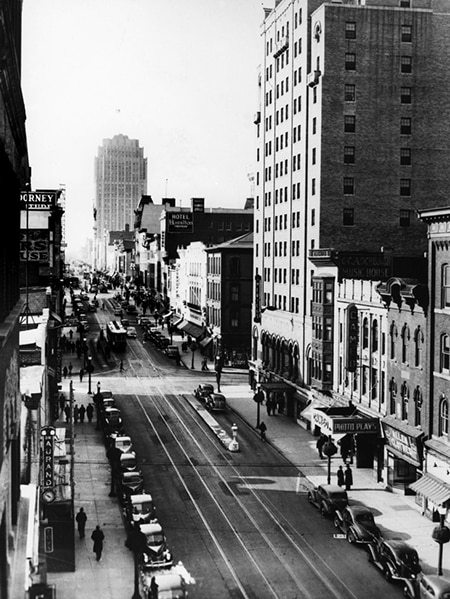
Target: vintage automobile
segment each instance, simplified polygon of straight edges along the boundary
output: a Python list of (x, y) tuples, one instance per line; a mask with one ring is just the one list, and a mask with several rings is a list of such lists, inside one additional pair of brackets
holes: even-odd
[(136, 338), (137, 336), (137, 332), (135, 327), (133, 326), (127, 326), (126, 330), (126, 334), (128, 338)]
[(165, 349), (164, 351), (165, 353), (168, 357), (176, 359), (177, 357), (180, 358), (180, 354), (178, 346), (169, 344)]
[(137, 314), (138, 310), (135, 304), (129, 304), (126, 308), (126, 309), (127, 314), (134, 315), (132, 314)]
[(355, 543), (362, 544), (373, 543), (381, 537), (381, 532), (375, 523), (373, 514), (369, 508), (361, 505), (348, 505), (342, 510), (336, 510), (334, 521), (335, 526), (345, 533), (349, 543)]
[(117, 316), (122, 317), (123, 313), (122, 307), (116, 307), (113, 312), (115, 316)]
[(323, 484), (315, 487), (308, 492), (308, 500), (319, 509), (322, 515), (330, 517), (334, 516), (336, 511), (342, 511), (348, 504), (348, 496), (346, 491), (337, 485), (331, 484)]
[[(162, 571), (154, 574), (155, 580), (158, 587), (158, 599), (184, 599), (188, 597), (188, 593), (186, 587), (186, 583), (181, 575), (172, 571), (166, 573)], [(153, 576), (153, 572), (150, 571), (141, 575), (141, 582), (143, 595), (146, 597), (151, 597), (151, 580)]]
[(121, 473), (135, 471), (137, 470), (137, 461), (136, 454), (133, 452), (129, 453), (122, 453), (120, 457), (120, 469)]
[(450, 599), (450, 579), (437, 575), (421, 573), (414, 579), (408, 580), (405, 581), (404, 596), (410, 599)]
[(386, 581), (415, 579), (421, 571), (421, 568), (417, 551), (412, 547), (403, 541), (387, 540), (380, 538), (377, 543), (368, 545), (369, 553), (369, 561), (382, 571)]
[(147, 569), (154, 568), (167, 568), (173, 565), (172, 553), (168, 550), (165, 535), (161, 525), (159, 522), (140, 524), (140, 531), (145, 534), (147, 541), (147, 550), (143, 555), (143, 567)]
[(161, 334), (157, 339), (155, 343), (156, 343), (157, 347), (161, 349), (164, 349), (170, 345), (170, 339)]
[(149, 493), (143, 493), (141, 494), (135, 494), (130, 496), (130, 500), (127, 504), (126, 509), (126, 513), (128, 521), (132, 526), (136, 523), (143, 524), (155, 519), (155, 508), (152, 497)]
[(133, 451), (133, 447), (130, 436), (125, 435), (117, 435), (115, 436), (114, 437), (114, 446), (124, 453), (132, 453)]
[(194, 391), (194, 395), (196, 399), (203, 402), (205, 401), (207, 396), (214, 392), (214, 386), (211, 384), (199, 384), (197, 388)]
[(128, 501), (131, 495), (142, 494), (144, 490), (144, 482), (141, 471), (134, 470), (136, 471), (130, 471), (123, 472), (118, 483), (118, 494), (123, 502)]
[(113, 432), (120, 432), (123, 428), (121, 413), (119, 409), (113, 407), (104, 409), (102, 413), (103, 425), (103, 429), (105, 434), (107, 435)]
[(220, 393), (209, 393), (205, 398), (205, 405), (206, 409), (213, 411), (226, 411), (227, 406), (226, 405), (226, 399), (224, 395)]

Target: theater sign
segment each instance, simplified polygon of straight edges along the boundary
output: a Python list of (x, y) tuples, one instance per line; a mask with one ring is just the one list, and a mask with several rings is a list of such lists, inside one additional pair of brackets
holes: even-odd
[(379, 430), (379, 420), (376, 418), (369, 418), (358, 414), (346, 415), (345, 412), (349, 408), (315, 408), (312, 412), (312, 419), (311, 417), (312, 426), (318, 426), (323, 434), (328, 435), (360, 434), (365, 433), (376, 434)]

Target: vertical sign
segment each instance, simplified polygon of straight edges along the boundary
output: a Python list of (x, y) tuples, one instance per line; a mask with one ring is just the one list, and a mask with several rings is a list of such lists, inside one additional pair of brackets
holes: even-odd
[(348, 321), (347, 322), (347, 339), (348, 343), (347, 348), (347, 372), (355, 372), (357, 368), (358, 354), (359, 327), (358, 320), (358, 310), (355, 305), (351, 305), (348, 309), (347, 314)]
[(255, 295), (254, 293), (255, 301), (255, 311), (254, 322), (256, 323), (260, 323), (261, 321), (261, 298), (260, 291), (261, 281), (261, 277), (258, 273), (255, 276)]
[(54, 427), (44, 427), (41, 429), (43, 462), (42, 475), (42, 486), (45, 488), (54, 486), (54, 443), (56, 431)]
[(48, 553), (52, 553), (54, 549), (53, 540), (53, 527), (48, 526), (44, 528), (44, 542), (45, 552)]

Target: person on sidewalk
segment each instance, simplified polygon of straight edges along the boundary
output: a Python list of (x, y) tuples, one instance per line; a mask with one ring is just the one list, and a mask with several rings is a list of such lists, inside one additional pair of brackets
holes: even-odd
[(345, 487), (347, 491), (350, 490), (353, 483), (353, 482), (352, 470), (348, 464), (345, 473)]
[(149, 599), (158, 599), (158, 590), (159, 586), (156, 582), (155, 576), (152, 576), (150, 585), (149, 594)]
[(91, 423), (93, 418), (94, 411), (94, 407), (92, 403), (89, 403), (86, 409), (86, 413), (88, 420), (89, 423)]
[(275, 407), (272, 396), (272, 395), (271, 391), (268, 395), (266, 402), (266, 408), (268, 416), (271, 416), (272, 412), (272, 410), (275, 411)]
[(96, 555), (96, 561), (100, 561), (101, 559), (103, 548), (104, 534), (99, 525), (97, 525), (90, 538), (94, 541), (93, 547), (93, 551)]
[(86, 413), (86, 409), (84, 405), (81, 405), (79, 409), (79, 419), (81, 423), (84, 423), (85, 413)]
[(78, 404), (75, 404), (73, 411), (74, 424), (78, 422), (79, 414), (79, 409)]
[(66, 399), (64, 394), (62, 393), (61, 392), (59, 400), (59, 404), (61, 412), (62, 414), (64, 411), (66, 403)]
[(202, 361), (201, 371), (205, 371), (209, 370), (208, 365), (208, 361), (206, 356), (205, 356)]
[(84, 373), (84, 369), (82, 368), (80, 368), (79, 375), (80, 382), (84, 381), (83, 380)]
[(342, 465), (340, 465), (336, 474), (337, 478), (337, 483), (339, 487), (343, 487), (344, 485), (344, 473)]
[(260, 435), (261, 440), (264, 442), (266, 442), (266, 433), (267, 427), (264, 422), (265, 421), (261, 421), (259, 425)]
[(317, 441), (316, 446), (318, 450), (320, 459), (323, 459), (324, 455), (323, 457), (322, 449), (327, 439), (327, 437), (323, 434), (321, 434)]
[(73, 366), (71, 362), (69, 362), (68, 368), (69, 378), (73, 377), (72, 376), (72, 374)]
[(66, 422), (68, 422), (70, 421), (71, 411), (70, 406), (68, 405), (66, 405), (64, 409), (65, 419)]
[(220, 387), (221, 373), (220, 371), (216, 371), (216, 376), (217, 390), (219, 394), (221, 392)]
[(120, 361), (119, 371), (121, 372), (125, 371), (124, 370), (123, 360)]
[(68, 373), (68, 369), (67, 366), (64, 366), (63, 371), (63, 377), (64, 379), (67, 378)]
[(81, 539), (85, 537), (85, 527), (87, 519), (87, 516), (85, 512), (83, 507), (82, 506), (76, 516), (76, 520), (79, 534), (80, 538)]

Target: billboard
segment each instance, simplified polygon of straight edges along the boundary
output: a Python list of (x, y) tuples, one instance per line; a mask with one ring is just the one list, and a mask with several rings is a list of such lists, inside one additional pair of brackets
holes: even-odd
[(193, 233), (193, 216), (192, 212), (167, 212), (167, 231), (173, 233)]
[(47, 210), (57, 205), (59, 191), (53, 190), (44, 190), (42, 191), (37, 191), (31, 192), (25, 191), (20, 193), (20, 205), (21, 209), (38, 210)]

